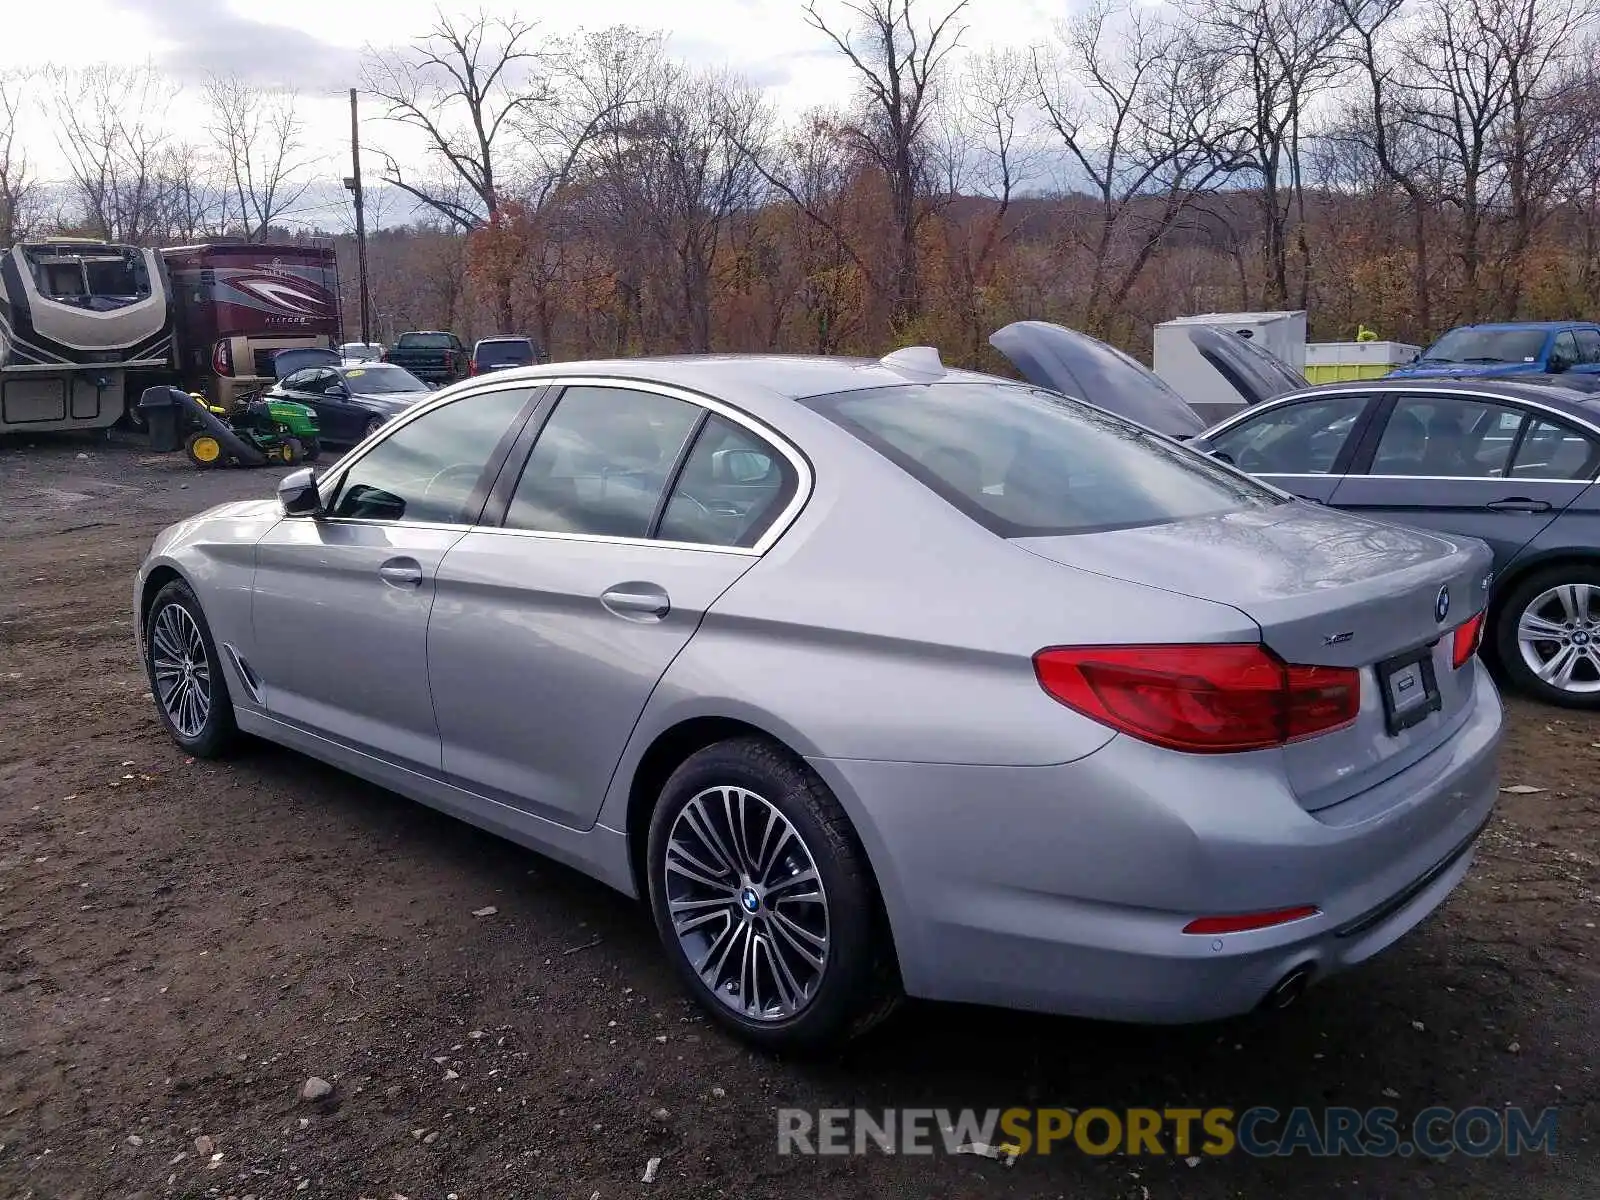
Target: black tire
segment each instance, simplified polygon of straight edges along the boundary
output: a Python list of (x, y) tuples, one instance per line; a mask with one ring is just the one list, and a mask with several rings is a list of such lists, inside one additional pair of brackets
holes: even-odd
[(382, 428), (385, 422), (382, 417), (374, 416), (368, 420), (363, 430), (361, 437), (363, 441), (373, 436), (376, 432)]
[(309, 439), (303, 443), (303, 461), (307, 463), (314, 463), (320, 458), (322, 447), (319, 439)]
[[(822, 781), (802, 762), (780, 747), (757, 737), (721, 742), (691, 755), (671, 776), (652, 815), (647, 850), (649, 900), (659, 936), (685, 987), (713, 1018), (746, 1041), (766, 1050), (812, 1052), (838, 1045), (870, 1029), (892, 1011), (901, 995), (886, 922), (867, 858), (844, 811)], [(701, 977), (674, 928), (670, 907), (667, 859), (675, 824), (693, 800), (716, 788), (743, 788), (775, 810), (786, 821), (815, 867), (825, 897), (826, 943), (821, 970), (806, 989), (807, 998), (791, 1013), (758, 1019), (734, 1008), (743, 985), (724, 980), (725, 1001)], [(710, 950), (722, 944), (723, 935), (738, 947), (740, 922), (768, 932), (745, 934), (745, 941), (766, 939), (763, 952), (770, 957), (780, 940), (771, 932), (779, 916), (775, 906), (745, 918), (736, 905), (730, 873), (728, 911), (719, 933), (710, 936)], [(683, 886), (682, 873), (675, 873), (674, 888)]]
[(280, 448), (281, 460), (290, 465), (296, 465), (304, 459), (304, 447), (297, 437), (289, 436), (283, 440)]
[[(1592, 592), (1586, 621), (1574, 621), (1568, 630), (1565, 612), (1559, 601), (1540, 601), (1554, 589), (1567, 585), (1600, 589), (1600, 564), (1573, 562), (1540, 570), (1519, 582), (1497, 605), (1493, 638), (1494, 655), (1509, 685), (1527, 696), (1560, 707), (1584, 710), (1600, 710), (1600, 597)], [(1552, 655), (1559, 652), (1564, 645), (1572, 645), (1580, 658), (1573, 677), (1574, 683), (1595, 685), (1595, 690), (1583, 692), (1557, 686), (1539, 677), (1522, 652), (1517, 633), (1525, 617), (1542, 615), (1557, 622), (1566, 641), (1552, 640), (1538, 644)]]
[[(239, 735), (220, 657), (198, 600), (188, 585), (181, 580), (174, 580), (161, 588), (150, 605), (143, 630), (144, 662), (158, 718), (174, 742), (192, 756), (208, 759), (222, 757), (238, 743)], [(187, 731), (179, 726), (164, 704), (166, 680), (158, 680), (156, 662), (158, 655), (158, 623), (167, 608), (181, 609), (193, 623), (204, 653), (208, 706), (204, 721)], [(179, 630), (186, 628), (180, 618), (173, 618)]]

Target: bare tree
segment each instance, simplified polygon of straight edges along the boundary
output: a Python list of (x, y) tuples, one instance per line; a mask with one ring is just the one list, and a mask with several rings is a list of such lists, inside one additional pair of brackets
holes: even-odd
[(311, 163), (304, 144), (304, 121), (297, 111), (297, 95), (293, 92), (274, 94), (247, 85), (238, 78), (213, 75), (205, 83), (204, 94), (208, 110), (207, 130), (227, 180), (230, 204), (248, 239), (263, 241), (271, 224), (292, 212), (311, 184), (307, 171)]
[(409, 176), (394, 155), (384, 154), (384, 182), (406, 192), (461, 230), (470, 230), (490, 220), (498, 210), (513, 167), (509, 143), (517, 137), (519, 120), (553, 99), (546, 79), (547, 55), (533, 47), (536, 25), (514, 17), (498, 20), (481, 11), (474, 17), (438, 16), (436, 25), (407, 51), (397, 55), (369, 52), (365, 73), (366, 90), (386, 104), (387, 118), (420, 133), (441, 177), (434, 181)]
[(18, 141), (19, 115), (21, 111), (21, 81), (14, 77), (0, 77), (0, 252), (27, 235), (35, 196), (35, 183), (23, 148)]
[(55, 68), (48, 70), (49, 102), (56, 124), (60, 149), (67, 161), (72, 186), (88, 226), (99, 236), (115, 241), (140, 242), (157, 230), (165, 201), (162, 169), (169, 139), (165, 124), (168, 109), (178, 90), (152, 66), (120, 67), (102, 64), (74, 71)]
[(918, 21), (918, 0), (848, 0), (842, 6), (858, 28), (850, 29), (838, 22), (831, 25), (818, 9), (818, 0), (809, 0), (805, 8), (806, 22), (829, 38), (855, 69), (861, 91), (861, 118), (853, 132), (863, 152), (883, 173), (891, 203), (895, 254), (891, 274), (891, 321), (900, 327), (921, 315), (922, 299), (917, 237), (926, 209), (922, 203), (928, 180), (927, 144), (937, 87), (948, 56), (956, 47), (965, 28), (958, 19), (969, 0), (949, 0), (924, 23)]
[(1294, 299), (1299, 307), (1307, 306), (1311, 250), (1305, 235), (1305, 197), (1301, 153), (1316, 98), (1335, 84), (1350, 68), (1349, 56), (1339, 53), (1349, 23), (1339, 0), (1190, 0), (1187, 9), (1209, 75), (1221, 83), (1233, 100), (1232, 122), (1238, 127), (1232, 153), (1257, 184), (1264, 241), (1265, 282), (1261, 302), (1270, 309), (1289, 302), (1288, 264), (1290, 218), (1295, 215), (1300, 272)]
[(1070, 176), (1061, 182), (1068, 193), (1086, 187), (1095, 204), (1080, 240), (1091, 264), (1081, 307), (1081, 321), (1092, 331), (1104, 332), (1119, 312), (1159, 246), (1193, 204), (1238, 166), (1221, 115), (1210, 65), (1194, 52), (1191, 33), (1154, 11), (1126, 0), (1096, 0), (1088, 9), (1058, 26), (1053, 43), (1033, 55), (1034, 90), (1049, 127), (1066, 153)]

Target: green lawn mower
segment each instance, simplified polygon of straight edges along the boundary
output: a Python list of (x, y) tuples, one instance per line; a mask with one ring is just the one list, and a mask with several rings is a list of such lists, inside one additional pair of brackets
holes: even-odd
[(138, 404), (149, 428), (153, 449), (176, 449), (180, 443), (192, 463), (198, 467), (286, 465), (316, 461), (320, 454), (320, 431), (316, 412), (306, 404), (258, 396), (247, 397), (230, 409), (210, 404), (204, 397), (173, 387), (154, 387), (146, 390)]

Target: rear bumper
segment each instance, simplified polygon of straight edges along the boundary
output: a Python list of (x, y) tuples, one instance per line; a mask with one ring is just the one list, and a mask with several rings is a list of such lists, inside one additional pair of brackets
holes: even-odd
[[(1118, 1020), (1181, 1024), (1251, 1011), (1288, 973), (1309, 967), (1315, 980), (1378, 954), (1431, 913), (1463, 878), (1497, 795), (1502, 709), (1488, 674), (1476, 668), (1472, 713), (1450, 741), (1368, 792), (1312, 815), (1298, 805), (1268, 753), (1211, 758), (1176, 755), (1121, 736), (1079, 762), (1043, 768), (965, 767), (841, 760), (812, 760), (855, 820), (881, 885), (906, 986), (913, 995)], [(1180, 932), (1196, 916), (1266, 911), (1315, 904), (1318, 915), (1269, 929), (1211, 937)]]

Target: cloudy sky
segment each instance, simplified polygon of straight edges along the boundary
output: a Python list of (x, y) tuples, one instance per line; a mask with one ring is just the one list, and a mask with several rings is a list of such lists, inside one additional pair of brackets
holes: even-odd
[[(47, 61), (74, 67), (100, 61), (134, 64), (149, 60), (181, 79), (198, 82), (209, 72), (238, 73), (261, 85), (294, 87), (301, 94), (315, 150), (326, 156), (328, 174), (340, 174), (348, 131), (347, 88), (357, 82), (362, 49), (403, 43), (429, 29), (437, 6), (434, 0), (11, 0), (0, 50), (0, 70), (36, 67)], [(554, 35), (621, 23), (668, 31), (675, 54), (695, 62), (728, 65), (767, 87), (786, 110), (844, 98), (850, 86), (849, 70), (803, 18), (801, 0), (615, 0), (482, 0), (481, 7), (494, 15), (521, 15)], [(1040, 38), (1073, 0), (969, 0), (965, 45), (1027, 44)], [(23, 133), (39, 175), (59, 178), (62, 169), (48, 121), (34, 113)], [(392, 127), (377, 119), (375, 107), (364, 122), (363, 140), (407, 151)], [(172, 113), (176, 125), (198, 138), (198, 113), (182, 100)], [(477, 11), (480, 0), (446, 0), (446, 11)], [(837, 0), (823, 0), (824, 11), (843, 12)], [(945, 1), (929, 0), (930, 11)]]

